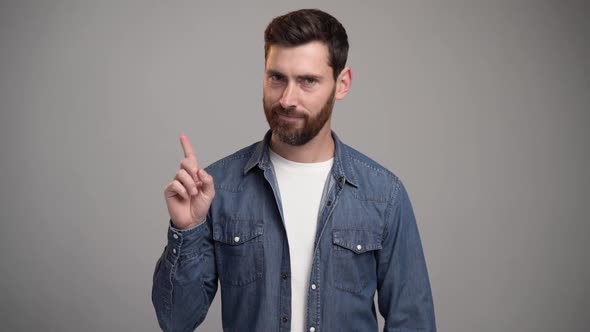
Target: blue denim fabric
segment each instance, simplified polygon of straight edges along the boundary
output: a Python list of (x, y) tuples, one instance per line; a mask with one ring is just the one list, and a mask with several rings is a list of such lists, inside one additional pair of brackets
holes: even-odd
[[(167, 245), (157, 263), (153, 277), (152, 299), (160, 326), (165, 331), (193, 331), (204, 319), (220, 283), (221, 288), (223, 331), (290, 331), (291, 296), (289, 247), (284, 226), (280, 195), (269, 155), (268, 144), (272, 132), (268, 131), (262, 140), (210, 165), (205, 170), (214, 177), (216, 195), (204, 223), (191, 229), (179, 230), (169, 224)], [(306, 330), (311, 332), (378, 331), (378, 324), (373, 300), (376, 290), (378, 295), (378, 309), (385, 319), (385, 331), (436, 331), (432, 295), (420, 238), (411, 204), (404, 186), (394, 174), (354, 149), (346, 145), (332, 132), (335, 143), (334, 163), (324, 191), (319, 213), (307, 305)]]

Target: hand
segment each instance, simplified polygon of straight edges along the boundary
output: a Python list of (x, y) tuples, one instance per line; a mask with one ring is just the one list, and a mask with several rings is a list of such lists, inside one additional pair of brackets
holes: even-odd
[(213, 179), (205, 170), (199, 167), (196, 157), (189, 139), (186, 135), (180, 135), (180, 140), (184, 153), (184, 158), (180, 164), (180, 168), (171, 182), (167, 184), (164, 191), (164, 195), (170, 217), (174, 226), (180, 229), (185, 229), (201, 223), (205, 218), (215, 194)]

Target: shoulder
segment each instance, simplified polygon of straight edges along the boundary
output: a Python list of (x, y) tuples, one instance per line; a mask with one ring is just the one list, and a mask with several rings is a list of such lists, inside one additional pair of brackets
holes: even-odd
[(379, 196), (383, 200), (395, 201), (401, 190), (404, 190), (402, 182), (398, 176), (392, 171), (370, 157), (349, 145), (342, 143), (343, 149), (346, 152), (344, 158), (348, 159), (345, 164), (349, 165), (358, 185), (359, 193), (369, 196), (372, 192)]
[(255, 142), (232, 153), (212, 163), (204, 169), (213, 177), (216, 189), (224, 189), (230, 191), (236, 191), (243, 179), (244, 168), (256, 150), (256, 149), (260, 142)]
[(211, 171), (213, 172), (219, 169), (230, 167), (235, 167), (240, 165), (240, 164), (244, 165), (252, 155), (258, 143), (256, 142), (243, 148), (212, 163), (206, 167), (207, 172)]
[(381, 176), (388, 179), (395, 181), (399, 179), (393, 172), (370, 157), (361, 152), (354, 148), (346, 144), (343, 144), (348, 156), (351, 163), (357, 170), (370, 173), (376, 176)]
[(229, 169), (242, 169), (246, 164), (254, 152), (257, 146), (261, 142), (256, 142), (244, 147), (239, 150), (216, 161), (212, 163), (204, 169), (209, 173), (210, 172), (214, 173), (226, 171)]

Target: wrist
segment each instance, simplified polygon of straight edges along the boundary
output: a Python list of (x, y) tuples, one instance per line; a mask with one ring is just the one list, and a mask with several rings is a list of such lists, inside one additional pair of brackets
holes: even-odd
[(175, 223), (171, 218), (170, 220), (171, 226), (175, 229), (181, 231), (187, 231), (192, 229), (195, 228), (203, 223), (206, 219), (205, 217), (199, 222), (191, 223), (186, 225), (180, 226)]

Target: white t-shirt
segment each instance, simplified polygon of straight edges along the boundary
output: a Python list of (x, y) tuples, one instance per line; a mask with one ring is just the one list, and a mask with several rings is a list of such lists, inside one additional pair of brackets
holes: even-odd
[(281, 199), (284, 219), (290, 252), (292, 303), (291, 331), (307, 331), (305, 326), (307, 295), (309, 284), (318, 216), (321, 198), (327, 178), (333, 163), (333, 158), (327, 161), (316, 163), (301, 163), (287, 160), (270, 149), (270, 158), (273, 165), (277, 180)]

